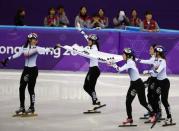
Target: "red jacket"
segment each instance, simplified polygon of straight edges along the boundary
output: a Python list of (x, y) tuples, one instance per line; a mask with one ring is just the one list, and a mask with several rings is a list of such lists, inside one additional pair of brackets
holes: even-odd
[(47, 24), (50, 25), (51, 25), (51, 23), (57, 24), (56, 23), (58, 22), (58, 18), (59, 17), (55, 16), (51, 18), (49, 15), (47, 18)]
[(146, 22), (148, 21), (146, 20), (143, 21), (144, 29), (151, 30), (155, 30), (157, 28), (157, 24), (156, 21), (152, 20), (151, 19), (150, 23)]

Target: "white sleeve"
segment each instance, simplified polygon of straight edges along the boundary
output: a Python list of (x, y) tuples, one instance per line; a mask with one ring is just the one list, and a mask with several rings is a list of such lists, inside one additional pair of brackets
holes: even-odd
[(37, 50), (38, 54), (43, 55), (51, 51), (51, 49), (49, 48), (37, 47)]
[(152, 58), (148, 60), (140, 60), (140, 63), (147, 64), (154, 64), (154, 60)]
[(86, 40), (87, 42), (88, 40), (88, 36), (82, 29), (80, 32), (84, 37)]
[(21, 47), (19, 51), (20, 52), (18, 52), (12, 56), (8, 57), (9, 60), (18, 58), (19, 57), (23, 54), (23, 47)]
[(25, 57), (26, 56), (30, 56), (36, 53), (37, 53), (37, 49), (35, 48), (28, 51), (29, 52), (24, 52)]
[(160, 73), (166, 66), (166, 62), (164, 61), (162, 61), (157, 70), (155, 70), (156, 73)]
[(118, 67), (118, 71), (121, 72), (126, 70), (130, 67), (129, 66), (128, 64), (124, 64), (122, 67)]

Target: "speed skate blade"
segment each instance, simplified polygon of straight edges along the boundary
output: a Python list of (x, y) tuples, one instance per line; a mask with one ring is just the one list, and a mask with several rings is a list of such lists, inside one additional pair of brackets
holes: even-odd
[(163, 127), (172, 126), (176, 125), (176, 123), (172, 123), (170, 124), (164, 124), (162, 125)]
[[(147, 121), (143, 122), (146, 124), (154, 124), (149, 120)], [(162, 121), (158, 120), (157, 123), (161, 122)]]
[(134, 124), (128, 125), (122, 125), (124, 124), (117, 126), (119, 127), (136, 127), (138, 125)]
[(13, 117), (20, 117), (24, 114), (15, 114), (13, 115), (11, 116)]
[(150, 118), (148, 117), (141, 117), (138, 119), (144, 119), (145, 120)]
[(93, 110), (95, 111), (91, 111), (87, 110), (89, 111), (83, 112), (83, 114), (96, 114), (101, 113), (101, 111), (97, 111)]
[(39, 115), (35, 113), (27, 113), (29, 114), (24, 114), (20, 117), (35, 117)]
[(93, 107), (95, 108), (92, 110), (96, 110), (106, 106), (106, 104), (104, 104), (97, 107)]

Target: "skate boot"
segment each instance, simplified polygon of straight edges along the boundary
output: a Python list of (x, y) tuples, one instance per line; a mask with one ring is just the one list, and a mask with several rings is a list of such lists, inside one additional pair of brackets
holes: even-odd
[(126, 120), (121, 123), (123, 124), (118, 126), (121, 127), (127, 127), (138, 126), (135, 124), (133, 124), (133, 119), (131, 118), (127, 118)]
[(155, 114), (149, 117), (150, 124), (151, 123), (152, 123), (156, 122), (158, 118), (156, 112)]
[(148, 112), (144, 114), (145, 119), (146, 118), (149, 118), (149, 112)]
[(176, 125), (176, 123), (173, 123), (173, 122), (172, 118), (166, 118), (163, 125), (162, 124), (163, 127)]
[(19, 109), (15, 111), (16, 114), (20, 114), (21, 112), (21, 114), (25, 113), (25, 108), (24, 107), (20, 107)]
[(102, 112), (97, 110), (107, 105), (105, 104), (101, 105), (101, 102), (96, 99), (96, 100), (93, 101), (91, 109), (90, 109), (86, 112), (84, 112), (84, 114), (95, 113), (100, 113)]
[(17, 114), (23, 113), (21, 114), (25, 113), (25, 108), (24, 107), (20, 107), (19, 109), (14, 112)]
[(101, 104), (101, 102), (97, 100), (94, 100), (93, 103), (94, 106), (100, 106)]
[(124, 124), (122, 125), (132, 124), (133, 123), (133, 119), (131, 118), (127, 118), (126, 120), (122, 122)]
[(39, 115), (35, 113), (35, 108), (33, 107), (29, 107), (29, 109), (24, 113), (26, 114), (21, 117), (32, 117), (37, 116)]
[(145, 113), (142, 118), (141, 116), (140, 119), (149, 119), (149, 114), (150, 116), (149, 112)]
[(21, 116), (25, 114), (25, 108), (24, 107), (20, 107), (19, 109), (15, 111), (15, 114), (11, 117), (16, 117)]
[(35, 110), (35, 108), (33, 107), (29, 107), (29, 108), (25, 113), (27, 114), (32, 113), (30, 114), (34, 114)]
[(167, 125), (171, 124), (173, 122), (172, 118), (167, 118), (164, 120), (164, 124)]

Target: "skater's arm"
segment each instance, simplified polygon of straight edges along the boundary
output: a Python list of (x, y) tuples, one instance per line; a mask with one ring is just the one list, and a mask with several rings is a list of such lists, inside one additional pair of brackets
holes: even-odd
[(33, 55), (37, 53), (37, 48), (34, 48), (28, 51), (24, 52), (24, 56), (28, 57)]
[(129, 68), (128, 64), (124, 64), (122, 67), (118, 67), (118, 71), (121, 72), (125, 71), (125, 70), (129, 69)]
[(166, 66), (166, 62), (164, 61), (162, 61), (159, 66), (155, 71), (155, 73), (160, 73)]
[(127, 70), (129, 68), (127, 64), (125, 64), (121, 67), (117, 66), (116, 64), (112, 64), (113, 69), (114, 68), (119, 72), (121, 72)]
[(76, 26), (78, 30), (84, 37), (88, 42), (88, 35), (84, 32), (80, 26), (80, 25), (77, 21)]
[(38, 54), (43, 55), (52, 51), (54, 50), (51, 48), (49, 48), (37, 47), (37, 50)]
[(23, 48), (20, 48), (19, 51), (20, 52), (18, 52), (13, 55), (9, 57), (8, 57), (0, 62), (4, 67), (8, 64), (9, 61), (17, 58), (21, 56), (23, 52)]
[(154, 59), (152, 58), (148, 60), (139, 60), (140, 63), (145, 64), (150, 64), (150, 65), (154, 63)]
[(82, 29), (80, 32), (84, 37), (88, 42), (88, 36)]
[(20, 57), (23, 53), (23, 48), (20, 48), (19, 51), (20, 52), (18, 52), (13, 55), (9, 57), (8, 56), (8, 60), (16, 59), (16, 58)]

